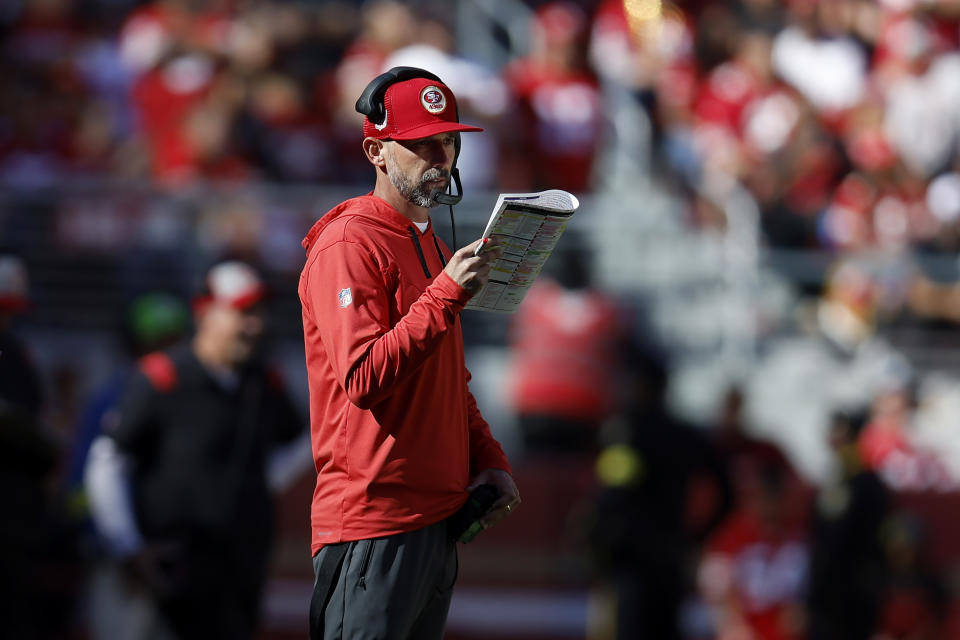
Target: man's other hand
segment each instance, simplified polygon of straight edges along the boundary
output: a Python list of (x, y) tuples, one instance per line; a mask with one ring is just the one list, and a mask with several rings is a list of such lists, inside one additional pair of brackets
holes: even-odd
[(468, 493), (481, 484), (491, 484), (497, 487), (500, 496), (481, 521), (484, 529), (489, 528), (504, 518), (517, 508), (521, 502), (518, 490), (511, 475), (505, 471), (497, 469), (487, 469), (475, 476), (467, 489)]

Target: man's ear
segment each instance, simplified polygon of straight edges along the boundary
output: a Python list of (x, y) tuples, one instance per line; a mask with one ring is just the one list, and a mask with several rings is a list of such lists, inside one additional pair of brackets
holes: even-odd
[(369, 162), (379, 168), (385, 168), (386, 162), (384, 154), (386, 145), (385, 141), (370, 137), (365, 137), (362, 143), (364, 152)]

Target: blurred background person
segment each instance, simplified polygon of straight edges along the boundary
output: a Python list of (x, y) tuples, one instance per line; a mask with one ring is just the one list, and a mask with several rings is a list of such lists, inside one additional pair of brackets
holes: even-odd
[(263, 302), (266, 291), (258, 274), (247, 264), (231, 260), (214, 265), (206, 274), (204, 292), (194, 301), (195, 333), (189, 342), (140, 359), (138, 374), (130, 380), (115, 415), (104, 427), (105, 434), (93, 442), (85, 475), (94, 521), (112, 549), (154, 601), (165, 625), (175, 638), (253, 638), (258, 628), (261, 596), (273, 534), (271, 501), (265, 475), (265, 461), (272, 445), (293, 439), (305, 428), (278, 375), (266, 366), (257, 350), (264, 330)]
[(573, 2), (547, 2), (538, 7), (531, 23), (529, 55), (513, 60), (504, 70), (504, 76), (514, 98), (519, 115), (506, 135), (511, 144), (525, 150), (522, 154), (504, 155), (500, 183), (508, 190), (533, 190), (560, 188), (577, 193), (592, 189), (594, 164), (604, 124), (601, 95), (595, 74), (587, 64), (588, 20), (584, 9)]
[(82, 572), (77, 532), (69, 518), (61, 496), (57, 489), (63, 443), (45, 422), (42, 385), (39, 372), (26, 344), (14, 330), (14, 318), (29, 310), (27, 268), (17, 255), (0, 252), (0, 490), (0, 504), (6, 522), (0, 530), (0, 615), (3, 619), (3, 633), (16, 637), (48, 639), (68, 637), (73, 628)]
[(865, 640), (872, 637), (877, 627), (882, 595), (887, 583), (887, 561), (883, 543), (884, 530), (892, 507), (891, 495), (879, 476), (866, 463), (859, 447), (859, 438), (867, 419), (865, 412), (836, 412), (832, 417), (828, 435), (835, 466), (832, 477), (818, 489), (812, 516), (808, 594), (809, 615), (808, 622), (810, 640)]
[(742, 484), (741, 499), (736, 510), (705, 545), (697, 576), (700, 595), (707, 607), (706, 629), (698, 632), (721, 640), (747, 638), (770, 640), (800, 640), (807, 637), (804, 600), (807, 577), (808, 539), (805, 530), (803, 500), (788, 468), (774, 461), (764, 461), (751, 470), (750, 481)]
[(15, 320), (29, 307), (28, 290), (28, 276), (26, 266), (20, 256), (7, 252), (0, 252), (0, 399), (26, 413), (33, 419), (40, 419), (44, 395), (40, 374), (27, 346), (15, 331)]
[(54, 490), (60, 450), (59, 443), (46, 432), (35, 416), (12, 404), (0, 400), (0, 481), (3, 489), (0, 493), (0, 506), (4, 510), (6, 522), (0, 530), (0, 613), (4, 617), (3, 632), (11, 637), (50, 639), (71, 637), (77, 627), (77, 606), (81, 590), (82, 568), (77, 532), (67, 515), (59, 495)]
[[(734, 495), (725, 463), (704, 432), (673, 415), (666, 404), (667, 368), (656, 355), (638, 347), (632, 349), (623, 375), (628, 381), (623, 391), (622, 406), (604, 429), (604, 444), (595, 464), (599, 485), (589, 536), (597, 574), (612, 592), (612, 619), (601, 624), (609, 631), (595, 635), (623, 640), (638, 638), (680, 639), (685, 633), (681, 623), (682, 607), (693, 590), (695, 560), (703, 545), (733, 511)], [(696, 488), (706, 486), (708, 501), (695, 499)]]
[(85, 627), (92, 638), (107, 638), (120, 636), (131, 639), (150, 637), (157, 632), (156, 614), (152, 602), (145, 591), (117, 566), (115, 557), (91, 518), (84, 482), (84, 474), (91, 445), (103, 433), (104, 425), (114, 418), (130, 379), (136, 375), (138, 361), (149, 354), (172, 346), (185, 337), (190, 329), (189, 309), (185, 301), (168, 292), (154, 291), (139, 295), (123, 308), (117, 329), (121, 351), (125, 359), (107, 381), (90, 395), (74, 428), (67, 458), (64, 481), (74, 517), (83, 523), (84, 549), (88, 570), (82, 616)]
[(884, 382), (908, 366), (904, 355), (878, 331), (883, 311), (884, 290), (876, 267), (866, 258), (845, 257), (830, 266), (822, 290), (798, 306), (794, 330), (779, 333), (766, 342), (764, 350), (753, 365), (744, 384), (747, 391), (746, 414), (759, 433), (787, 451), (805, 451), (799, 458), (791, 457), (801, 475), (821, 481), (830, 465), (825, 435), (832, 411), (847, 406), (869, 404)]
[(863, 466), (877, 473), (884, 483), (895, 491), (949, 490), (957, 482), (935, 449), (918, 439), (918, 395), (917, 382), (912, 371), (899, 376), (888, 376), (875, 392), (866, 424), (859, 433), (858, 444)]
[(882, 537), (882, 543), (887, 565), (886, 578), (879, 603), (876, 632), (873, 637), (883, 640), (932, 640), (949, 637), (949, 626), (950, 590), (930, 559), (927, 545), (929, 533), (928, 527), (918, 518), (907, 511), (903, 510), (892, 514), (885, 524)]
[(589, 257), (583, 248), (574, 245), (558, 252), (547, 265), (524, 299), (524, 303), (510, 321), (510, 360), (507, 387), (526, 456), (554, 453), (595, 456), (601, 427), (614, 411), (623, 369), (622, 352), (629, 339), (619, 306), (610, 296), (592, 286)]

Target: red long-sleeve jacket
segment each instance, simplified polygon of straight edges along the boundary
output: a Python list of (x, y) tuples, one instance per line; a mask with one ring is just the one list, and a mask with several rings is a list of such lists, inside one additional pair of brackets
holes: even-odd
[(303, 241), (308, 256), (299, 283), (310, 398), (312, 448), (318, 475), (312, 506), (313, 553), (325, 544), (388, 535), (424, 527), (450, 516), (466, 499), (465, 489), (473, 475), (489, 467), (510, 471), (507, 459), (479, 412), (469, 387), (459, 315), (470, 295), (441, 270), (451, 254), (430, 228), (422, 234), (413, 223), (381, 199), (368, 194), (342, 203), (318, 220)]

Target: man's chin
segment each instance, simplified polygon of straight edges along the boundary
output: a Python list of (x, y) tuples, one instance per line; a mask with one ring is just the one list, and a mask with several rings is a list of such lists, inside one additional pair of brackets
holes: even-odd
[(433, 208), (439, 206), (440, 204), (437, 199), (444, 191), (444, 189), (438, 189), (427, 192), (421, 192), (412, 194), (407, 198), (415, 205), (427, 208)]

